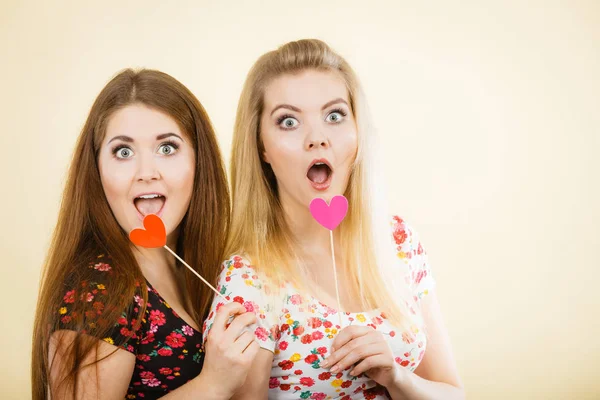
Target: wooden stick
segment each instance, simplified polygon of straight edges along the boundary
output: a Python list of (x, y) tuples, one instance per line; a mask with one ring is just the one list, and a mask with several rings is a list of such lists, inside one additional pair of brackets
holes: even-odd
[(222, 294), (218, 292), (216, 288), (215, 288), (199, 274), (193, 269), (182, 259), (174, 252), (167, 246), (165, 244), (164, 248), (166, 249), (172, 254), (181, 262), (193, 273), (199, 278), (214, 291), (217, 295), (221, 297), (224, 301), (229, 302)]
[(336, 266), (334, 246), (333, 232), (334, 231), (330, 230), (330, 239), (332, 259), (333, 265), (334, 277), (336, 293), (337, 302), (338, 314), (340, 325), (340, 329), (342, 329), (343, 328), (341, 312), (341, 303), (339, 293), (339, 287), (337, 277), (337, 270)]

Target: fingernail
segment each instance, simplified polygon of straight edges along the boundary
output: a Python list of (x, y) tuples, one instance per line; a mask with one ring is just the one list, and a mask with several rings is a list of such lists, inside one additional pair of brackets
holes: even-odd
[(328, 360), (325, 360), (319, 364), (323, 367), (327, 367), (329, 364)]
[(337, 366), (333, 366), (335, 367), (331, 368), (330, 372), (332, 373), (336, 373), (339, 369), (339, 367)]
[(354, 376), (354, 372), (353, 374), (354, 370), (353, 368), (348, 374)]

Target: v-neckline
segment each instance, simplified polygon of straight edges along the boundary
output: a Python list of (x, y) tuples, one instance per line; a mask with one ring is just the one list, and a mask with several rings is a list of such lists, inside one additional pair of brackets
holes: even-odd
[(167, 308), (171, 310), (171, 312), (175, 318), (177, 318), (182, 321), (194, 331), (195, 333), (202, 334), (202, 332), (196, 329), (179, 314), (164, 298), (158, 291), (148, 280), (149, 279), (144, 278), (147, 285), (149, 289), (153, 291), (159, 299)]

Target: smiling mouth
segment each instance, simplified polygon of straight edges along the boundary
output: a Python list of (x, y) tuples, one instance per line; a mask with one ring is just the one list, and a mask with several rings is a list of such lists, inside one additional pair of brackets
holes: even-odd
[(313, 163), (307, 172), (307, 177), (313, 187), (318, 190), (323, 190), (327, 189), (330, 185), (333, 171), (329, 165), (324, 162), (318, 161)]
[(150, 214), (154, 214), (158, 215), (163, 208), (166, 201), (166, 197), (162, 195), (158, 194), (147, 194), (139, 196), (134, 199), (134, 205), (140, 214), (145, 217)]

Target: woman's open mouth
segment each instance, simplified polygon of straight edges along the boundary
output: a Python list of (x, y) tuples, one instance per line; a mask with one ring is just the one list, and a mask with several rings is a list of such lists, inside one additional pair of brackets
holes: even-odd
[(135, 207), (139, 213), (142, 217), (142, 218), (150, 214), (154, 214), (160, 217), (166, 201), (166, 197), (159, 193), (146, 193), (138, 196), (134, 198), (133, 202)]
[(333, 173), (333, 169), (329, 163), (326, 159), (320, 159), (318, 160), (314, 160), (308, 170), (306, 175), (312, 187), (317, 190), (322, 191), (328, 189), (331, 183)]

